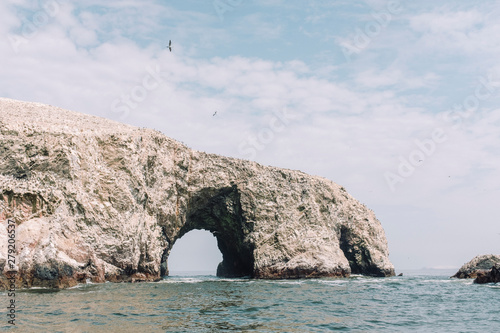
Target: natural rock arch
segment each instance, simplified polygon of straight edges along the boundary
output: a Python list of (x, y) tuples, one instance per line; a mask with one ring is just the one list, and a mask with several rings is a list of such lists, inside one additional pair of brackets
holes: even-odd
[(221, 251), (224, 260), (217, 266), (217, 276), (226, 277), (237, 277), (252, 276), (254, 263), (253, 252), (253, 245), (247, 240), (247, 236), (252, 232), (251, 223), (246, 223), (242, 211), (239, 192), (236, 186), (231, 187), (215, 188), (204, 188), (191, 197), (187, 206), (186, 222), (174, 239), (171, 240), (170, 245), (165, 251), (162, 257), (161, 270), (161, 276), (168, 275), (168, 256), (176, 241), (192, 230), (202, 229), (210, 232), (216, 237), (219, 250)]
[[(17, 286), (67, 287), (90, 280), (94, 282), (115, 281), (156, 281), (168, 273), (168, 255), (175, 241), (192, 229), (207, 229), (216, 236), (223, 260), (216, 273), (221, 276), (250, 276), (256, 278), (287, 278), (347, 276), (352, 272), (380, 276), (394, 275), (394, 268), (390, 261), (384, 230), (372, 211), (348, 194), (344, 188), (327, 179), (298, 171), (266, 166), (253, 162), (196, 151), (156, 131), (134, 127), (45, 105), (0, 99), (0, 224), (12, 219), (16, 224), (19, 268), (14, 266)], [(7, 230), (4, 226), (0, 231), (0, 288), (7, 286)]]

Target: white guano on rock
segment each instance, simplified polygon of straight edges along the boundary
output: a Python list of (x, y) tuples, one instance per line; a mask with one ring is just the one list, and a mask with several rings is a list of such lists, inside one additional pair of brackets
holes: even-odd
[[(37, 286), (63, 288), (87, 281), (155, 281), (168, 274), (168, 256), (175, 241), (192, 229), (207, 229), (215, 235), (223, 257), (217, 275), (231, 277), (248, 276), (256, 278), (303, 278), (307, 277), (348, 276), (353, 273), (377, 276), (394, 276), (394, 269), (388, 257), (387, 241), (382, 227), (373, 212), (353, 198), (340, 186), (327, 179), (277, 167), (268, 167), (252, 162), (196, 151), (154, 130), (137, 128), (102, 118), (69, 111), (46, 105), (0, 98), (0, 224), (0, 287), (5, 288), (8, 278), (15, 276), (18, 287)], [(14, 220), (17, 226), (16, 243), (18, 270), (12, 273), (7, 264), (7, 219)]]

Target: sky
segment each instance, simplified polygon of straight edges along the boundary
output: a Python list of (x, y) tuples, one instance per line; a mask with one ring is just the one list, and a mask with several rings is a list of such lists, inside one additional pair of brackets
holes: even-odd
[[(144, 0), (73, 1), (65, 0), (9, 0), (0, 2), (0, 97), (39, 102), (157, 130), (197, 150), (234, 157), (323, 176), (345, 187), (350, 194), (375, 212), (387, 235), (391, 260), (397, 270), (427, 268), (457, 268), (479, 254), (500, 254), (500, 68), (500, 4), (496, 1), (412, 1), (366, 0), (353, 1), (243, 0), (174, 1)], [(170, 262), (180, 270), (199, 270), (200, 262), (215, 268), (221, 257), (210, 234), (198, 232), (175, 244)], [(166, 46), (172, 40), (172, 51)], [(202, 248), (196, 255), (195, 246)]]

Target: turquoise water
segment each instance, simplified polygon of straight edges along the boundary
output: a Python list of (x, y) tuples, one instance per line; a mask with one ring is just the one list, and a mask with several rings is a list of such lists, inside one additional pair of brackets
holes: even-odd
[[(18, 292), (16, 296), (17, 311), (16, 327), (12, 330), (4, 314), (0, 331), (37, 332), (274, 332), (326, 332), (330, 331), (363, 332), (494, 332), (500, 331), (500, 284), (474, 285), (471, 280), (450, 279), (446, 276), (415, 275), (403, 277), (373, 278), (358, 276), (342, 279), (290, 280), (273, 281), (242, 279), (225, 279), (212, 276), (170, 277), (156, 283), (116, 284), (110, 283), (81, 285), (68, 290), (56, 291), (34, 289)], [(8, 298), (6, 292), (0, 295), (7, 306)]]

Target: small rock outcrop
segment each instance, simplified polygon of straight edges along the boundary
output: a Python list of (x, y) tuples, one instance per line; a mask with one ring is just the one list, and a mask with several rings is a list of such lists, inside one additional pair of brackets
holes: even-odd
[(460, 278), (464, 279), (469, 278), (477, 278), (479, 275), (484, 276), (488, 275), (494, 266), (500, 264), (500, 255), (488, 254), (490, 255), (481, 255), (477, 256), (467, 263), (462, 266), (456, 274), (451, 277), (456, 278)]
[(480, 284), (491, 283), (496, 283), (500, 282), (500, 264), (496, 264), (496, 265), (492, 267), (488, 273), (479, 273), (474, 281), (474, 283)]
[[(4, 288), (14, 279), (18, 287), (38, 286), (63, 288), (87, 281), (155, 281), (168, 274), (168, 256), (175, 241), (193, 229), (206, 229), (216, 236), (223, 259), (217, 270), (218, 275), (230, 277), (247, 276), (258, 278), (289, 278), (347, 276), (352, 273), (379, 276), (393, 276), (395, 271), (389, 259), (385, 233), (374, 213), (349, 195), (344, 188), (327, 179), (291, 170), (264, 166), (252, 162), (196, 151), (154, 130), (139, 128), (42, 104), (22, 102), (0, 98), (0, 244), (0, 288)], [(9, 224), (15, 224), (15, 266), (8, 262)]]

